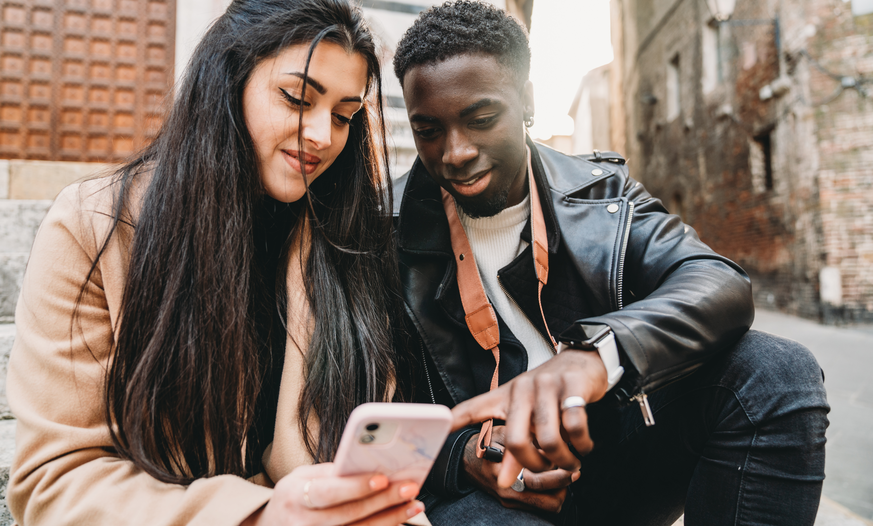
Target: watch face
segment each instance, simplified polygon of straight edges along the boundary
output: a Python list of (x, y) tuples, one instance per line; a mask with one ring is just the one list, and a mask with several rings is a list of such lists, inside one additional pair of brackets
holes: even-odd
[(611, 332), (611, 327), (604, 325), (583, 325), (582, 327), (587, 338), (583, 343), (582, 341), (580, 347), (585, 348), (595, 348), (596, 343)]
[(593, 350), (597, 348), (596, 345), (613, 331), (608, 325), (596, 325), (574, 324), (558, 337), (559, 341), (570, 347), (586, 350)]

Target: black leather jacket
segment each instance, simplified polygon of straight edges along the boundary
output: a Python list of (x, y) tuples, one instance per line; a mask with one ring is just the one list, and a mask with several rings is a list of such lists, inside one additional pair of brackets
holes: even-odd
[[(607, 397), (623, 403), (692, 372), (709, 358), (732, 345), (749, 329), (754, 316), (750, 280), (740, 267), (702, 244), (696, 233), (629, 176), (623, 158), (610, 152), (588, 156), (568, 156), (530, 141), (533, 170), (548, 231), (550, 278), (542, 293), (543, 310), (549, 330), (559, 340), (580, 339), (578, 324), (608, 325), (614, 331), (625, 373)], [(441, 202), (440, 189), (417, 159), (410, 171), (395, 182), (395, 209), (401, 277), (406, 310), (425, 364), (416, 399), (451, 406), (488, 390), (494, 363), (491, 352), (478, 346), (466, 327), (456, 279), (448, 225)], [(529, 247), (498, 274), (501, 284), (540, 331), (545, 333), (537, 302), (537, 282)], [(461, 451), (469, 433), (462, 432), (451, 435), (431, 474), (427, 487), (434, 493), (453, 494), (459, 491), (457, 480)], [(500, 384), (527, 370), (527, 353), (499, 318), (501, 337)], [(530, 224), (522, 235), (530, 239)]]

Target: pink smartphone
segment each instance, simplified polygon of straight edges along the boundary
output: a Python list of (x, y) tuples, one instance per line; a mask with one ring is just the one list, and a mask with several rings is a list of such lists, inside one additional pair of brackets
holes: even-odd
[(335, 459), (337, 474), (341, 476), (375, 472), (385, 474), (392, 482), (408, 480), (422, 485), (449, 432), (452, 421), (451, 411), (444, 405), (400, 403), (366, 403), (355, 408), (350, 416), (341, 439)]

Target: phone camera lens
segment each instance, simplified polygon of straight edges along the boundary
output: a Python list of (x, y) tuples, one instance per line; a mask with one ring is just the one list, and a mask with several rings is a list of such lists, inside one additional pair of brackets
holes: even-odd
[(371, 432), (375, 431), (379, 428), (379, 424), (377, 423), (371, 423), (366, 426), (366, 430)]
[(373, 442), (375, 440), (375, 436), (371, 434), (365, 434), (360, 438), (360, 442), (366, 444)]

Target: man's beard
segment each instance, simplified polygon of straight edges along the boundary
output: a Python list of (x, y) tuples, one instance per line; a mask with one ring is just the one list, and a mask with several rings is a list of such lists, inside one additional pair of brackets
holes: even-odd
[(455, 196), (455, 200), (467, 216), (473, 218), (491, 217), (498, 214), (506, 208), (511, 187), (507, 186), (487, 199), (483, 199), (477, 196), (469, 197)]

